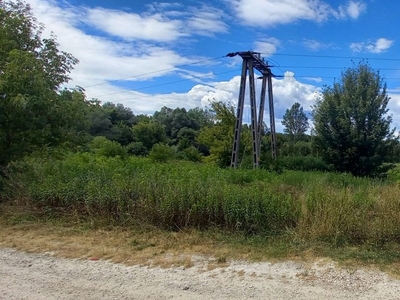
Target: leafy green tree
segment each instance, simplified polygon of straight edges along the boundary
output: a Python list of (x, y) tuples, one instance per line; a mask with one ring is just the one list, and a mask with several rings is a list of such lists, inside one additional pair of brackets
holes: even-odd
[(144, 147), (149, 151), (150, 151), (155, 144), (162, 143), (167, 143), (168, 140), (163, 126), (156, 122), (152, 122), (146, 123), (140, 122), (132, 128), (133, 136), (135, 142), (141, 142)]
[(213, 123), (213, 116), (212, 112), (208, 109), (204, 109), (196, 107), (197, 108), (190, 109), (187, 113), (188, 116), (191, 121), (191, 128), (195, 130), (199, 130), (199, 129), (204, 127), (211, 126)]
[(131, 155), (142, 156), (147, 156), (149, 151), (147, 149), (143, 144), (142, 142), (132, 142), (126, 146), (127, 152), (127, 153)]
[(121, 104), (114, 105), (114, 103), (108, 102), (102, 105), (96, 101), (94, 106), (89, 116), (90, 122), (90, 126), (89, 133), (93, 136), (104, 136), (110, 140), (116, 141), (122, 145), (125, 146), (132, 142), (133, 138), (131, 129), (132, 125), (136, 124), (138, 120), (131, 110), (130, 108), (126, 108)]
[(137, 123), (137, 119), (130, 108), (126, 107), (124, 107), (123, 104), (119, 104), (121, 103), (116, 104), (109, 102), (107, 102), (102, 105), (103, 109), (109, 113), (111, 123), (114, 124), (121, 124), (126, 125), (130, 127)]
[(341, 78), (331, 87), (326, 87), (313, 109), (315, 132), (314, 142), (318, 152), (328, 164), (332, 164), (337, 171), (349, 172), (357, 176), (374, 176), (386, 171), (383, 165), (392, 161), (393, 146), (397, 143), (394, 137), (394, 130), (389, 129), (393, 118), (388, 115), (388, 108), (389, 98), (386, 91), (386, 86), (379, 72), (373, 70), (367, 63), (361, 63), (356, 67), (350, 68), (343, 72)]
[(287, 109), (283, 117), (282, 123), (285, 127), (284, 132), (290, 135), (293, 141), (298, 140), (301, 136), (305, 134), (308, 128), (309, 128), (308, 119), (306, 115), (303, 111), (303, 107), (297, 102), (292, 105), (291, 109)]
[[(221, 167), (226, 167), (230, 165), (231, 159), (233, 141), (234, 129), (236, 118), (235, 113), (235, 109), (232, 105), (228, 105), (222, 102), (212, 102), (211, 107), (211, 112), (213, 113), (215, 121), (212, 126), (203, 127), (200, 131), (197, 141), (210, 149), (210, 154), (205, 160), (211, 162)], [(242, 131), (242, 135), (240, 149), (240, 157), (243, 158), (245, 154), (251, 155), (251, 134), (249, 126), (243, 126)]]
[(88, 105), (83, 94), (78, 91), (59, 91), (61, 86), (69, 80), (69, 74), (77, 61), (71, 54), (59, 51), (54, 35), (48, 39), (41, 39), (43, 27), (32, 14), (29, 5), (19, 1), (2, 1), (0, 5), (0, 139), (0, 166), (4, 166), (12, 160), (17, 159), (42, 147), (51, 147), (61, 145), (74, 135), (74, 131), (81, 126), (83, 114)]

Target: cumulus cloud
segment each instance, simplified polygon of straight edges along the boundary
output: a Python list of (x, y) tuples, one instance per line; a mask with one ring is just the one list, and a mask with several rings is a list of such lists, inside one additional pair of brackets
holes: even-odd
[(339, 19), (350, 18), (357, 19), (360, 14), (366, 10), (366, 6), (363, 2), (357, 1), (350, 1), (345, 5), (341, 5), (336, 9), (332, 7), (324, 1), (320, 0), (239, 0), (229, 0), (237, 16), (245, 23), (252, 26), (273, 26), (279, 24), (286, 24), (300, 20), (306, 20), (320, 22), (327, 20), (331, 17)]
[(380, 53), (384, 52), (390, 48), (394, 42), (395, 41), (384, 38), (380, 38), (373, 42), (365, 42), (353, 43), (350, 45), (350, 49), (354, 52), (365, 52), (376, 53)]
[(259, 52), (268, 56), (270, 56), (277, 52), (277, 48), (280, 44), (280, 42), (278, 39), (271, 37), (273, 38), (266, 38), (255, 42), (254, 45), (255, 51)]
[[(116, 91), (116, 94), (110, 96), (110, 100), (120, 103), (133, 108), (141, 108), (140, 111), (144, 113), (151, 113), (163, 106), (174, 107), (184, 107), (188, 109), (196, 107), (204, 107), (209, 106), (210, 101), (214, 100), (229, 103), (237, 104), (240, 85), (240, 76), (235, 76), (230, 79), (225, 81), (218, 81), (198, 84), (194, 86), (186, 92), (177, 93), (153, 94), (147, 94), (136, 91), (130, 91), (120, 88), (110, 87)], [(290, 108), (295, 102), (299, 102), (303, 106), (306, 111), (309, 111), (311, 106), (315, 104), (320, 89), (314, 85), (302, 83), (296, 80), (293, 72), (286, 72), (283, 79), (272, 78), (275, 109), (275, 114), (277, 118), (282, 117), (286, 109)], [(256, 95), (258, 103), (261, 90), (261, 81), (256, 81)], [(248, 92), (249, 88), (247, 84), (245, 103), (247, 108), (250, 103)], [(101, 86), (100, 89), (109, 90), (109, 88)]]

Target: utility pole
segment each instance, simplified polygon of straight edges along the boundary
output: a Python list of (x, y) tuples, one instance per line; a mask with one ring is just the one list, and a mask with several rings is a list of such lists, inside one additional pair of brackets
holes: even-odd
[[(237, 168), (239, 159), (239, 151), (242, 127), (245, 94), (247, 74), (249, 72), (249, 88), (251, 112), (252, 147), (253, 149), (253, 168), (259, 168), (261, 145), (261, 140), (265, 102), (267, 86), (268, 83), (268, 91), (270, 118), (272, 158), (276, 158), (276, 137), (274, 111), (272, 85), (272, 79), (273, 75), (267, 63), (260, 57), (260, 53), (249, 51), (247, 52), (238, 52), (226, 54), (229, 57), (233, 57), (237, 55), (241, 56), (243, 60), (239, 93), (236, 120), (235, 124), (234, 139), (232, 151), (231, 167)], [(259, 113), (257, 118), (257, 110), (255, 90), (254, 68), (262, 74), (262, 84), (260, 102)]]

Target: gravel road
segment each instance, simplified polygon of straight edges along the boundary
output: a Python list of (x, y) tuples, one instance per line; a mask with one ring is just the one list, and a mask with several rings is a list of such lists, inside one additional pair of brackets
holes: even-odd
[(0, 248), (0, 299), (178, 299), (328, 299), (400, 299), (400, 281), (392, 279), (384, 273), (364, 270), (347, 270), (336, 267), (333, 263), (320, 261), (308, 265), (291, 261), (276, 263), (249, 263), (237, 261), (230, 262), (228, 266), (210, 268), (207, 258), (193, 257), (194, 266), (185, 269), (184, 267), (172, 268), (129, 266), (102, 261), (97, 261), (59, 258), (48, 254), (30, 254), (8, 249)]

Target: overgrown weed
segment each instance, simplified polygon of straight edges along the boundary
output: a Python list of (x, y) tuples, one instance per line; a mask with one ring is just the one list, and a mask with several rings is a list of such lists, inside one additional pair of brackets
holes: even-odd
[(286, 171), (279, 174), (265, 170), (220, 169), (209, 165), (181, 161), (159, 164), (145, 158), (131, 157), (124, 159), (116, 157), (103, 157), (88, 153), (69, 154), (63, 159), (30, 159), (11, 165), (8, 171), (10, 179), (5, 182), (5, 191), (8, 198), (17, 203), (48, 210), (47, 215), (60, 209), (94, 218), (107, 218), (120, 226), (129, 226), (133, 224), (152, 224), (160, 228), (177, 231), (187, 228), (205, 229), (218, 228), (234, 232), (239, 231), (251, 235), (283, 236), (289, 232), (304, 240), (327, 243), (335, 247), (371, 243), (377, 246), (400, 242), (400, 190), (398, 184), (391, 181), (386, 182), (354, 177), (346, 174), (315, 172)]

